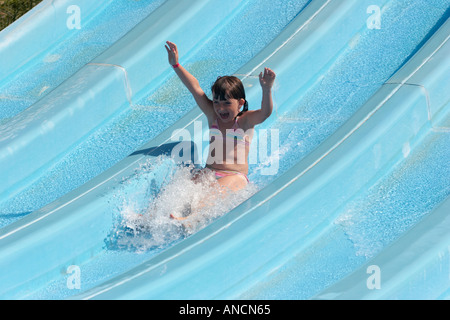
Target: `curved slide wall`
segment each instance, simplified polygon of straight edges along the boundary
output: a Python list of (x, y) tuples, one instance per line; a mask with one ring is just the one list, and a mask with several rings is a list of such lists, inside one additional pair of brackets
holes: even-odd
[[(57, 44), (70, 35), (71, 31), (67, 26), (67, 10), (74, 1), (64, 0), (44, 0), (20, 19), (1, 32), (0, 37), (0, 54), (2, 58), (0, 62), (0, 84), (7, 80), (10, 76), (22, 68), (36, 57)], [(88, 21), (112, 1), (98, 1), (80, 0), (75, 3)]]
[[(449, 271), (449, 223), (450, 197), (447, 198), (412, 228), (403, 234), (400, 238), (347, 277), (316, 295), (314, 299), (448, 299), (448, 291), (450, 284)], [(438, 161), (445, 162), (449, 154), (448, 136), (450, 129), (448, 122), (450, 116), (449, 97), (444, 88), (450, 85), (448, 74), (450, 66), (450, 43), (449, 39), (450, 25), (448, 21), (439, 32), (442, 37), (436, 36), (423, 50), (423, 54), (415, 58), (419, 62), (423, 60), (424, 64), (421, 68), (416, 70), (412, 76), (402, 80), (404, 74), (411, 71), (412, 67), (407, 66), (391, 79), (387, 85), (395, 84), (402, 86), (397, 95), (406, 102), (410, 91), (415, 91), (421, 98), (422, 102), (418, 104), (411, 104), (414, 109), (423, 113), (420, 118), (428, 120), (427, 129), (424, 135), (432, 138), (424, 141), (432, 146), (433, 134), (437, 136), (442, 135), (444, 140), (441, 151), (435, 156)], [(376, 267), (379, 274), (379, 287), (369, 289), (368, 284), (374, 279), (369, 279)], [(448, 171), (442, 169), (438, 174), (448, 178)], [(424, 56), (434, 49), (435, 51), (427, 60)], [(433, 164), (425, 162), (431, 157), (426, 157), (424, 161), (425, 166)], [(413, 119), (409, 119), (411, 127), (416, 124)], [(405, 143), (402, 148), (405, 155)], [(420, 199), (419, 194), (414, 195)]]

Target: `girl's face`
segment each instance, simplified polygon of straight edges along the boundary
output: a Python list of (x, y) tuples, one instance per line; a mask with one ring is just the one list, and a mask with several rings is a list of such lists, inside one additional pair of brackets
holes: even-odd
[(219, 97), (213, 99), (213, 106), (217, 116), (222, 122), (226, 123), (234, 121), (234, 120), (239, 113), (242, 106), (244, 105), (245, 101), (244, 99), (236, 99), (225, 96), (225, 100), (220, 100)]

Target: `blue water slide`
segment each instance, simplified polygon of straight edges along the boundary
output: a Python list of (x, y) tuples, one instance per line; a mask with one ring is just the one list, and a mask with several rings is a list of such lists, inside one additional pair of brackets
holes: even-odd
[[(104, 245), (114, 227), (118, 195), (129, 196), (141, 190), (143, 184), (159, 189), (177, 165), (169, 156), (174, 146), (173, 134), (182, 128), (193, 133), (197, 124), (207, 125), (200, 112), (194, 109), (157, 137), (125, 159), (84, 185), (43, 208), (0, 230), (1, 269), (9, 271), (1, 275), (1, 298), (47, 297), (69, 297), (77, 293), (64, 288), (67, 268), (72, 265), (81, 265), (83, 277), (95, 268), (91, 275), (92, 281), (77, 298), (230, 298), (267, 296), (267, 292), (283, 291), (288, 298), (298, 298), (280, 279), (290, 279), (288, 271), (302, 268), (305, 254), (318, 247), (317, 243), (324, 237), (332, 238), (341, 208), (363, 189), (386, 175), (418, 146), (430, 130), (446, 133), (448, 120), (447, 98), (438, 85), (445, 80), (445, 70), (435, 67), (442, 64), (448, 37), (448, 23), (443, 26), (423, 45), (419, 40), (402, 53), (405, 59), (416, 53), (409, 63), (386, 83), (372, 86), (380, 91), (354, 94), (363, 101), (370, 99), (354, 110), (348, 119), (340, 113), (328, 120), (331, 110), (321, 109), (315, 114), (336, 130), (321, 132), (314, 119), (305, 119), (303, 112), (309, 107), (298, 103), (314, 97), (320, 101), (320, 90), (329, 79), (341, 80), (339, 66), (347, 58), (369, 53), (358, 46), (373, 39), (372, 31), (367, 29), (365, 12), (370, 2), (338, 1), (312, 1), (277, 38), (236, 73), (244, 80), (251, 105), (257, 105), (260, 98), (255, 76), (263, 65), (277, 70), (279, 87), (274, 93), (277, 106), (275, 116), (263, 126), (278, 130), (289, 137), (292, 124), (313, 126), (310, 138), (316, 143), (298, 156), (295, 149), (281, 160), (279, 174), (272, 177), (262, 177), (256, 173), (251, 176), (263, 186), (254, 196), (204, 229), (168, 248), (137, 255), (124, 251), (114, 251)], [(132, 35), (119, 41), (121, 47), (128, 45), (137, 56), (132, 59), (117, 47), (95, 59), (86, 67), (93, 74), (86, 77), (97, 87), (89, 92), (109, 92), (95, 75), (106, 74), (105, 87), (114, 88), (109, 79), (121, 79), (120, 99), (129, 105), (129, 96), (142, 89), (144, 75), (137, 70), (134, 60), (145, 59), (140, 50), (143, 44), (130, 40), (145, 36), (139, 26)], [(346, 275), (338, 261), (331, 261), (319, 251), (311, 260), (315, 269), (328, 262), (337, 279), (316, 282), (311, 290), (299, 298), (309, 298)], [(397, 23), (407, 20), (409, 11), (396, 6), (396, 1), (379, 1), (379, 5), (386, 13), (399, 16)], [(437, 20), (442, 21), (449, 4), (440, 3), (441, 13)], [(134, 70), (141, 81), (129, 81), (129, 70)], [(391, 61), (398, 48), (384, 48)], [(333, 96), (345, 95), (345, 89), (334, 88)], [(39, 128), (51, 136), (52, 124)], [(429, 223), (417, 229), (428, 232), (434, 224)], [(432, 23), (422, 30), (425, 34), (434, 30)], [(364, 264), (359, 260), (348, 273)], [(352, 247), (342, 254), (355, 254)], [(152, 58), (163, 59), (156, 53)], [(72, 143), (63, 141), (61, 145)]]
[[(447, 98), (434, 105), (435, 111), (430, 113), (426, 95), (420, 86), (423, 82), (429, 94), (433, 92), (440, 96), (440, 85), (445, 84), (446, 73), (440, 68), (448, 63), (448, 23), (446, 23), (399, 73), (395, 75), (343, 126), (320, 146), (278, 179), (240, 206), (210, 226), (131, 271), (87, 292), (81, 298), (123, 298), (127, 299), (146, 298), (218, 298), (261, 297), (265, 291), (276, 291), (281, 282), (276, 279), (285, 276), (285, 266), (292, 267), (293, 259), (300, 269), (307, 258), (301, 255), (317, 254), (315, 268), (320, 268), (325, 262), (333, 266), (331, 272), (338, 274), (342, 266), (335, 260), (324, 256), (318, 243), (322, 237), (332, 237), (334, 222), (339, 216), (339, 209), (361, 189), (366, 188), (388, 173), (394, 165), (405, 157), (404, 144), (414, 145), (434, 129), (433, 120), (437, 114), (444, 113), (448, 120)], [(442, 270), (437, 275), (430, 275), (433, 283), (440, 283), (439, 289), (426, 297), (438, 296), (448, 288), (448, 236), (443, 236), (448, 227), (445, 219), (447, 204), (445, 203), (414, 228), (401, 240), (380, 254), (379, 264), (383, 271), (383, 261), (387, 263), (386, 269), (393, 278), (391, 268), (403, 268), (402, 262), (412, 262), (411, 270), (393, 280), (397, 290), (409, 293), (402, 297), (421, 296), (421, 286), (411, 287), (402, 280), (423, 280), (421, 266)], [(357, 298), (357, 293), (345, 296), (347, 286), (342, 285), (339, 292), (345, 297)], [(317, 286), (315, 290), (327, 284), (312, 276)], [(412, 250), (404, 251), (406, 244), (418, 247)], [(323, 298), (335, 298), (340, 296), (324, 293)], [(366, 285), (366, 278), (362, 283), (357, 281), (359, 288)], [(389, 259), (400, 253), (399, 261)], [(345, 285), (355, 284), (352, 277)], [(286, 285), (280, 291), (293, 290)], [(371, 153), (373, 149), (377, 150), (377, 158)], [(424, 254), (414, 256), (418, 251)], [(276, 53), (270, 58), (277, 59)], [(313, 247), (314, 253), (308, 252)]]

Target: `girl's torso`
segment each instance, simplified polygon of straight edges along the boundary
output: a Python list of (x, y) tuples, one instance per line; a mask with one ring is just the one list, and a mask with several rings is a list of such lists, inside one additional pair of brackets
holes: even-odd
[(248, 156), (249, 154), (251, 141), (254, 133), (254, 129), (243, 130), (238, 121), (238, 117), (237, 116), (231, 129), (224, 128), (224, 126), (220, 127), (219, 120), (216, 118), (210, 126), (210, 141), (209, 152), (207, 162), (207, 167), (211, 169), (237, 171), (247, 175), (248, 173)]

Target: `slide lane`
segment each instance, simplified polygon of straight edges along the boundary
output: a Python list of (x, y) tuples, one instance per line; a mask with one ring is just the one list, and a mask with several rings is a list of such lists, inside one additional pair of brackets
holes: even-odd
[[(429, 92), (441, 92), (439, 87), (445, 79), (438, 65), (445, 64), (448, 22), (436, 34), (401, 71), (393, 77), (342, 127), (314, 151), (285, 174), (240, 206), (212, 225), (134, 269), (80, 296), (87, 299), (96, 298), (102, 299), (121, 298), (129, 299), (150, 298), (226, 298), (308, 298), (330, 284), (330, 279), (318, 280), (317, 274), (309, 274), (317, 281), (306, 295), (301, 296), (286, 285), (280, 288), (281, 282), (273, 281), (275, 276), (285, 277), (284, 268), (306, 252), (316, 250), (315, 242), (325, 237), (333, 239), (333, 227), (340, 215), (340, 209), (364, 188), (368, 188), (382, 177), (392, 170), (393, 164), (400, 164), (407, 155), (405, 146), (415, 147), (435, 130), (446, 130), (432, 125), (437, 116), (428, 113), (427, 96), (420, 90), (411, 89), (411, 84), (423, 82), (419, 75), (424, 73), (433, 82), (427, 87)], [(324, 263), (331, 263), (334, 274), (343, 277), (340, 268), (349, 266), (320, 255), (323, 251), (315, 255), (316, 263), (311, 269), (322, 267)], [(433, 161), (440, 163), (446, 152), (441, 138), (440, 155)], [(432, 200), (431, 208), (436, 207), (445, 197), (445, 193)], [(436, 105), (436, 114), (445, 113), (445, 104)], [(278, 288), (278, 296), (261, 294)], [(354, 247), (339, 253), (356, 255)], [(434, 176), (437, 182), (445, 184), (446, 178)], [(398, 229), (392, 241), (401, 234), (403, 225)], [(362, 264), (361, 258), (352, 268)], [(271, 285), (262, 289), (260, 284)]]
[[(450, 130), (449, 121), (450, 117), (449, 96), (445, 89), (449, 84), (448, 71), (450, 67), (450, 23), (447, 21), (438, 32), (443, 36), (431, 39), (425, 50), (430, 51), (437, 48), (429, 60), (421, 57), (426, 64), (405, 81), (401, 79), (402, 71), (387, 83), (402, 85), (402, 90), (421, 92), (424, 101), (420, 107), (426, 111), (423, 117), (428, 118), (428, 127), (421, 140), (413, 144), (408, 142), (402, 145), (402, 165), (391, 174), (382, 185), (385, 189), (390, 188), (392, 195), (403, 188), (401, 202), (391, 209), (404, 213), (397, 214), (397, 219), (405, 225), (397, 227), (406, 230), (398, 239), (381, 251), (377, 250), (365, 264), (340, 281), (317, 294), (314, 299), (445, 299), (450, 286), (449, 275), (449, 248), (450, 240), (448, 235), (449, 221), (448, 216), (450, 200), (448, 183), (450, 176), (450, 169), (447, 160), (450, 154)], [(349, 219), (355, 226), (347, 227), (347, 231), (356, 241), (363, 250), (372, 249), (368, 237), (371, 242), (381, 241), (373, 231), (369, 233), (358, 225), (365, 223), (371, 224), (367, 218), (375, 219), (375, 215), (365, 214), (362, 219)], [(379, 203), (376, 207), (380, 213), (387, 209)], [(401, 181), (398, 186), (391, 181), (395, 179)], [(354, 236), (357, 232), (362, 235), (359, 240)], [(375, 282), (374, 278), (369, 278), (372, 273), (375, 277), (380, 276)], [(367, 284), (379, 284), (375, 289)], [(393, 203), (387, 196), (384, 202)], [(378, 226), (375, 231), (382, 232)], [(391, 228), (395, 221), (390, 221)], [(411, 227), (411, 220), (416, 223)], [(413, 119), (410, 125), (416, 124)], [(402, 172), (406, 177), (400, 177)], [(406, 68), (402, 72), (408, 72)]]
[[(5, 86), (13, 77), (22, 72), (28, 72), (32, 65), (37, 62), (39, 56), (43, 55), (53, 47), (67, 40), (74, 31), (67, 27), (67, 19), (68, 17), (67, 10), (73, 2), (62, 0), (58, 1), (52, 0), (44, 0), (23, 16), (5, 29), (0, 34), (0, 51), (2, 58), (0, 65), (0, 86)], [(91, 1), (84, 0), (78, 1), (77, 5), (83, 13), (84, 21), (88, 21), (101, 12), (111, 1)]]

